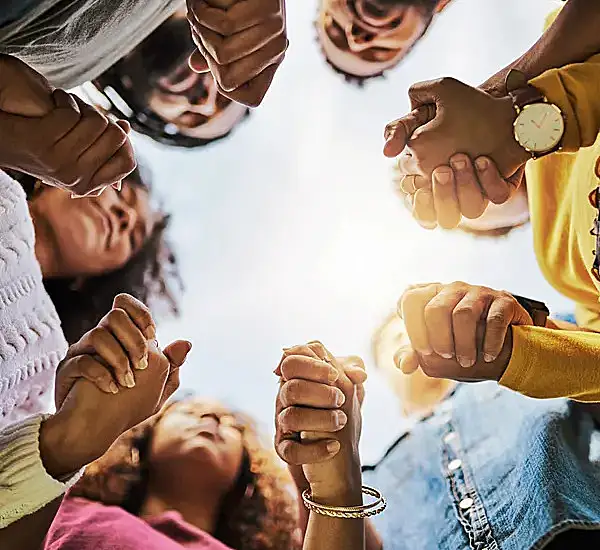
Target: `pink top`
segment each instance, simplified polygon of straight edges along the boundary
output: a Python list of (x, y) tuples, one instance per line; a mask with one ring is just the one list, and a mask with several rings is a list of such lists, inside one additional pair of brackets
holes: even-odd
[(82, 498), (66, 497), (62, 504), (46, 538), (44, 550), (203, 550), (232, 550), (210, 535), (185, 522), (178, 512), (170, 511), (147, 520), (143, 520), (116, 506), (109, 506)]

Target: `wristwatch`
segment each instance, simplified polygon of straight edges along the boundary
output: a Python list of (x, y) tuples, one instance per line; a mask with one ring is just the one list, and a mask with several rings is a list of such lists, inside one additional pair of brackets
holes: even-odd
[(528, 84), (524, 74), (512, 69), (508, 74), (505, 81), (507, 95), (511, 96), (517, 115), (514, 124), (514, 136), (517, 142), (535, 159), (539, 157), (559, 150), (565, 130), (565, 123), (563, 115), (559, 107), (549, 102), (545, 96), (534, 87)]
[(516, 300), (529, 314), (534, 322), (534, 326), (545, 327), (547, 319), (550, 313), (548, 307), (542, 302), (513, 294), (513, 296)]

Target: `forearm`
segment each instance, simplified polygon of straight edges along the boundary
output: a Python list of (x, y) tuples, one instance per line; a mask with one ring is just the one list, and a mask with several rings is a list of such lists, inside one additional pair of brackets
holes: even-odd
[[(304, 541), (303, 550), (365, 550), (365, 519), (350, 519), (334, 518), (310, 511)], [(344, 507), (363, 505), (360, 468), (354, 474), (342, 491), (332, 494), (328, 491), (322, 493), (317, 489), (313, 488), (313, 500), (319, 504)]]
[(528, 80), (538, 76), (549, 69), (562, 67), (569, 64), (583, 62), (591, 56), (600, 52), (600, 12), (596, 0), (570, 0), (565, 5), (554, 22), (541, 37), (526, 53), (506, 67), (488, 79), (481, 87), (494, 93), (503, 95), (505, 77), (511, 69), (517, 69), (525, 74)]
[(20, 550), (41, 550), (45, 538), (62, 501), (62, 495), (46, 505), (35, 513), (28, 515), (13, 523), (4, 529), (0, 529), (0, 548), (17, 548)]

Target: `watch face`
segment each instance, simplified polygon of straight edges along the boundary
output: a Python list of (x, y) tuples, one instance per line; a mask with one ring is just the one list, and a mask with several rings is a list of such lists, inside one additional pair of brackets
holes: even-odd
[(514, 126), (516, 140), (527, 150), (534, 153), (544, 153), (552, 150), (559, 144), (564, 132), (564, 121), (560, 109), (553, 104), (543, 103), (537, 103), (525, 106), (515, 121)]

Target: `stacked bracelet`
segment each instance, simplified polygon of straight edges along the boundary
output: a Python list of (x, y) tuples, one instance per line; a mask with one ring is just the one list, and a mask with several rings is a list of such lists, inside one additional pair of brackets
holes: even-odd
[(374, 497), (376, 499), (373, 503), (356, 506), (343, 507), (335, 506), (329, 506), (316, 503), (312, 499), (312, 495), (309, 489), (303, 491), (302, 496), (303, 502), (307, 509), (318, 514), (336, 518), (351, 519), (360, 519), (365, 518), (379, 514), (384, 511), (387, 505), (386, 500), (380, 492), (373, 488), (366, 486), (362, 486), (362, 493), (366, 495)]

